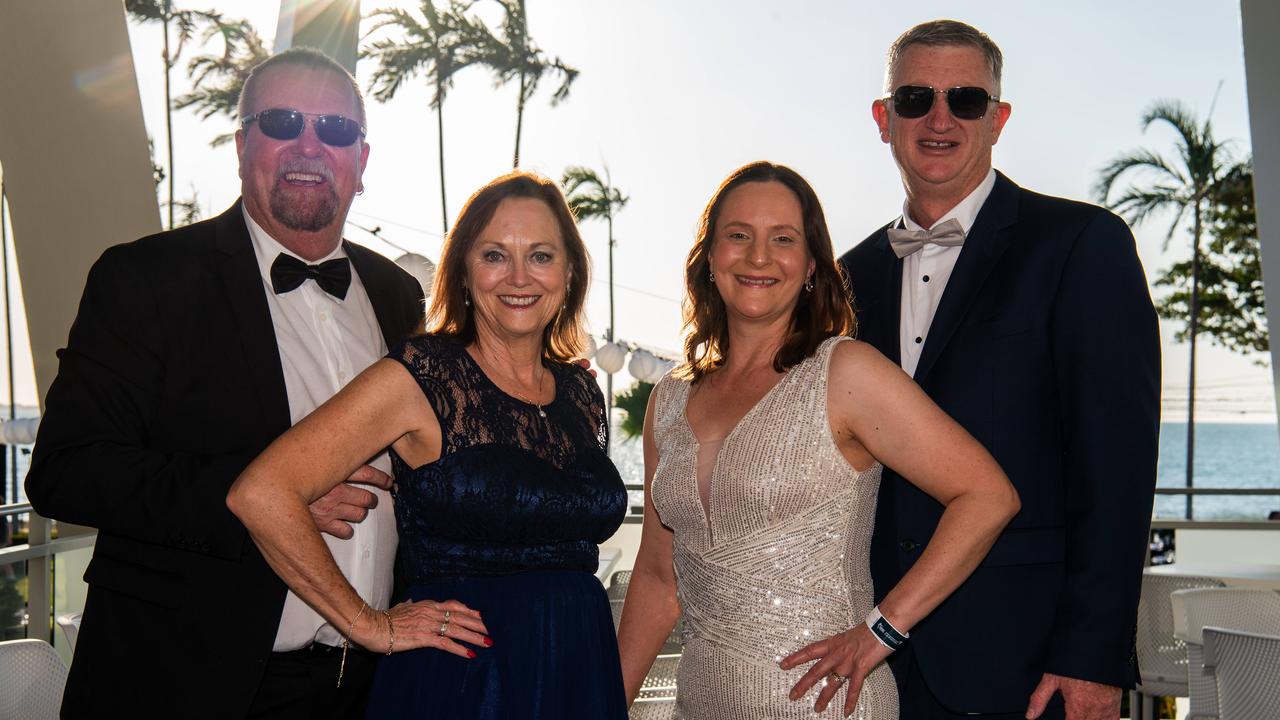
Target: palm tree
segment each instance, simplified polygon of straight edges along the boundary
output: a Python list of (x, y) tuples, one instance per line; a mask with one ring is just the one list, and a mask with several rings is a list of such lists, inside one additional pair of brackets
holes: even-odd
[(475, 22), (464, 15), (471, 4), (452, 0), (444, 11), (437, 9), (433, 0), (421, 0), (421, 10), (426, 22), (421, 22), (408, 11), (397, 9), (380, 9), (371, 14), (370, 18), (381, 17), (367, 33), (366, 37), (383, 28), (397, 27), (403, 34), (401, 39), (386, 38), (370, 43), (361, 53), (361, 58), (374, 57), (380, 64), (371, 79), (370, 90), (373, 97), (382, 102), (389, 101), (405, 81), (419, 73), (426, 75), (435, 89), (430, 106), (436, 110), (442, 221), (442, 232), (448, 233), (448, 215), (446, 202), (443, 115), (443, 102), (456, 73), (477, 60), (476, 40), (482, 33)]
[[(1188, 335), (1190, 350), (1186, 472), (1186, 487), (1193, 485), (1195, 391), (1196, 387), (1196, 342), (1199, 331), (1201, 242), (1205, 227), (1205, 219), (1224, 175), (1233, 163), (1224, 144), (1215, 139), (1209, 119), (1199, 122), (1191, 111), (1178, 101), (1157, 101), (1142, 117), (1143, 132), (1156, 123), (1166, 124), (1176, 132), (1175, 145), (1177, 160), (1171, 163), (1155, 151), (1140, 149), (1119, 155), (1104, 167), (1095, 188), (1097, 198), (1136, 226), (1159, 211), (1173, 211), (1173, 220), (1166, 235), (1165, 249), (1184, 219), (1190, 216), (1192, 240), (1191, 281), (1188, 318)], [(1121, 176), (1130, 176), (1140, 172), (1150, 180), (1145, 184), (1131, 184), (1114, 199), (1109, 199)], [(1192, 517), (1192, 497), (1188, 494), (1186, 501), (1186, 518)]]
[[(606, 342), (614, 341), (615, 318), (614, 309), (613, 252), (616, 243), (613, 234), (613, 215), (624, 208), (629, 199), (611, 184), (611, 177), (606, 167), (604, 180), (593, 170), (579, 166), (569, 166), (564, 172), (562, 183), (567, 201), (578, 220), (604, 219), (607, 224), (608, 256), (609, 322), (606, 332)], [(606, 401), (608, 411), (612, 406), (612, 373), (606, 379)]]
[(529, 35), (524, 0), (495, 0), (505, 10), (500, 38), (486, 32), (482, 62), (491, 69), (499, 86), (517, 79), (519, 86), (515, 146), (513, 157), (513, 169), (519, 167), (523, 112), (527, 102), (532, 98), (544, 76), (559, 75), (561, 82), (550, 98), (550, 104), (554, 107), (567, 98), (572, 84), (579, 74), (578, 70), (562, 62), (559, 57), (548, 58)]
[[(174, 228), (176, 207), (175, 196), (174, 147), (172, 127), (172, 117), (171, 72), (186, 44), (195, 35), (197, 20), (214, 18), (217, 14), (205, 11), (174, 10), (170, 0), (125, 0), (125, 11), (138, 22), (157, 22), (161, 24), (163, 35), (163, 47), (162, 60), (165, 70), (164, 78), (167, 154), (168, 200), (168, 224), (170, 229)], [(176, 45), (171, 48), (170, 24), (177, 28)]]
[[(173, 100), (176, 109), (194, 108), (199, 117), (206, 119), (216, 114), (222, 114), (233, 119), (237, 117), (239, 97), (245, 81), (252, 69), (270, 56), (270, 52), (252, 25), (246, 20), (229, 21), (214, 15), (202, 41), (206, 43), (214, 37), (221, 37), (223, 50), (221, 54), (208, 54), (194, 57), (188, 65), (188, 74), (192, 81), (192, 91)], [(234, 139), (234, 132), (217, 135), (209, 144), (216, 147)]]

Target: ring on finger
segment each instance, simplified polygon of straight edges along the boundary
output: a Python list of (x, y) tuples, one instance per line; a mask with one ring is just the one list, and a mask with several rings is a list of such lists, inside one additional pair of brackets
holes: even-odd
[(437, 632), (439, 636), (445, 637), (450, 624), (449, 622), (442, 622)]
[(451, 611), (445, 610), (443, 614), (443, 622), (447, 624), (451, 622)]
[(846, 681), (848, 676), (842, 675), (835, 671), (831, 671), (827, 676), (828, 683), (839, 687)]

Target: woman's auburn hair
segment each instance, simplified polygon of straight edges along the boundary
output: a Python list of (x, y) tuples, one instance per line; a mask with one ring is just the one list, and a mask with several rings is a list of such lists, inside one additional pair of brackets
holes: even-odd
[(496, 178), (475, 192), (466, 202), (445, 241), (439, 265), (435, 274), (430, 301), (423, 321), (422, 332), (451, 339), (465, 345), (474, 342), (476, 335), (474, 307), (467, 304), (467, 257), (503, 201), (512, 198), (528, 198), (538, 200), (548, 207), (557, 221), (570, 269), (570, 274), (563, 306), (543, 332), (543, 356), (553, 360), (566, 362), (580, 356), (585, 344), (584, 315), (586, 293), (590, 280), (590, 259), (577, 228), (575, 218), (557, 184), (544, 176), (524, 171), (515, 171)]
[(673, 373), (679, 378), (696, 382), (723, 363), (729, 352), (728, 314), (722, 298), (710, 279), (710, 256), (721, 209), (730, 192), (743, 184), (754, 182), (777, 182), (790, 189), (801, 203), (805, 244), (815, 264), (811, 291), (803, 289), (792, 315), (789, 331), (773, 360), (774, 370), (782, 372), (811, 356), (823, 341), (835, 335), (853, 335), (857, 329), (847, 277), (835, 260), (830, 235), (819, 199), (809, 184), (791, 168), (765, 161), (756, 161), (734, 171), (720, 184), (699, 219), (695, 243), (688, 255), (685, 271), (685, 298), (682, 304), (684, 327), (687, 333), (684, 343), (684, 363)]

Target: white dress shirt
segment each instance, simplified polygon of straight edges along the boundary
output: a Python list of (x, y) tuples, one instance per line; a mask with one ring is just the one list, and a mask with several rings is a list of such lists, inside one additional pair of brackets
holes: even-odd
[[(903, 259), (900, 307), (900, 365), (908, 374), (914, 376), (933, 318), (963, 246), (942, 246), (927, 242), (923, 248)], [(996, 176), (993, 168), (978, 186), (958, 204), (936, 221), (933, 226), (951, 219), (958, 220), (967, 236), (977, 215), (994, 186)], [(911, 231), (926, 230), (910, 217), (908, 204), (904, 200), (902, 226)]]
[[(367, 293), (357, 273), (352, 271), (350, 287), (343, 301), (328, 294), (309, 278), (293, 291), (276, 295), (270, 279), (270, 267), (280, 253), (296, 256), (271, 237), (245, 211), (245, 217), (258, 262), (279, 349), (292, 424), (296, 424), (388, 351)], [(390, 599), (394, 558), (398, 541), (391, 498), (386, 491), (367, 485), (359, 486), (378, 495), (378, 504), (362, 522), (352, 524), (354, 535), (348, 540), (322, 535), (345, 577), (371, 608), (387, 608)], [(273, 648), (277, 652), (297, 650), (316, 642), (340, 646), (343, 636), (291, 591), (287, 595)], [(383, 472), (391, 473), (390, 460), (385, 452), (369, 463)], [(329, 255), (308, 265), (347, 256), (341, 244)]]

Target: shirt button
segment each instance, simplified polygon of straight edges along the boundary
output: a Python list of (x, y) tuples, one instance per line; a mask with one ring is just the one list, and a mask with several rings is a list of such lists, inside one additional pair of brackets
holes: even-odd
[(923, 282), (928, 283), (930, 280), (930, 276), (925, 274), (922, 278)]
[(915, 551), (920, 546), (912, 539), (908, 538), (901, 541), (900, 544), (900, 548), (905, 552), (910, 553)]
[(922, 342), (922, 337), (917, 337), (913, 341), (917, 344), (921, 344)]

